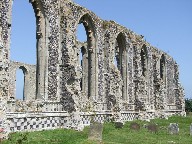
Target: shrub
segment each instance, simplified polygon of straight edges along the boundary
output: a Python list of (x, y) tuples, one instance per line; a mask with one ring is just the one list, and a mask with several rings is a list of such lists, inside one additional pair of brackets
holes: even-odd
[(189, 98), (185, 99), (185, 111), (188, 112), (192, 112), (192, 99), (187, 99)]

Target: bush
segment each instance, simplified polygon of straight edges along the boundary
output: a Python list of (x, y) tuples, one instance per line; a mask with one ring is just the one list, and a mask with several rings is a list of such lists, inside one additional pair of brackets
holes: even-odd
[(185, 111), (188, 112), (192, 112), (192, 99), (187, 99), (189, 98), (185, 99)]

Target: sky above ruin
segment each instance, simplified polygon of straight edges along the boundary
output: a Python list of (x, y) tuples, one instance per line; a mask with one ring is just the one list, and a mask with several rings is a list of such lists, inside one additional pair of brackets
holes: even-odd
[[(149, 42), (152, 45), (162, 50), (170, 55), (175, 59), (179, 66), (180, 70), (180, 78), (181, 82), (184, 87), (186, 96), (188, 98), (192, 98), (192, 15), (192, 0), (161, 0), (157, 1), (153, 0), (73, 0), (77, 3), (82, 6), (83, 6), (92, 11), (98, 16), (104, 20), (112, 20), (132, 30), (138, 34), (143, 35), (145, 40)], [(31, 64), (36, 64), (36, 22), (34, 12), (32, 7), (27, 0), (14, 0), (13, 5), (13, 10), (11, 46), (11, 59)], [(17, 97), (22, 97), (22, 90), (23, 84), (22, 85), (23, 78), (22, 73), (21, 71), (17, 73)], [(78, 33), (78, 37), (82, 37), (80, 40), (86, 39), (84, 30), (80, 26)]]

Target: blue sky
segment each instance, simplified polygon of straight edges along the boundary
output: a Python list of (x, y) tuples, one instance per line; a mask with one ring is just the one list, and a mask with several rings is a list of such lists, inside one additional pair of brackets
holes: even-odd
[[(185, 89), (186, 97), (192, 98), (192, 41), (192, 0), (75, 0), (73, 1), (83, 6), (92, 11), (101, 18), (105, 20), (113, 20), (122, 25), (134, 31), (139, 34), (144, 35), (145, 39), (153, 45), (166, 52), (170, 55), (176, 60), (179, 65), (180, 69), (180, 78), (181, 82)], [(35, 50), (36, 45), (35, 30), (36, 26), (34, 13), (32, 7), (28, 2), (28, 0), (14, 0), (13, 5), (12, 41), (11, 46), (11, 59), (28, 63), (32, 64), (36, 64), (36, 48)], [(84, 35), (84, 30), (82, 33), (80, 29), (78, 36)], [(17, 81), (18, 85), (22, 85), (18, 79)], [(19, 92), (18, 95), (22, 95)]]

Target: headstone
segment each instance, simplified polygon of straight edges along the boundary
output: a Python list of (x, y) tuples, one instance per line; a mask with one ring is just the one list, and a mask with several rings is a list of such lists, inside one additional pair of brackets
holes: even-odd
[(121, 129), (122, 127), (123, 129), (123, 123), (121, 122), (115, 122), (115, 128)]
[(190, 136), (192, 136), (192, 124), (191, 122), (190, 129)]
[(102, 141), (102, 137), (103, 125), (101, 123), (95, 122), (90, 124), (90, 128), (88, 136), (88, 139), (98, 141)]
[(153, 133), (157, 133), (158, 131), (158, 125), (153, 123), (150, 123), (147, 127), (148, 131)]
[(178, 134), (179, 132), (179, 127), (177, 123), (170, 123), (169, 128), (168, 126), (168, 130), (169, 134)]
[(140, 125), (138, 123), (134, 122), (133, 121), (130, 125), (130, 129), (135, 130), (140, 130)]

